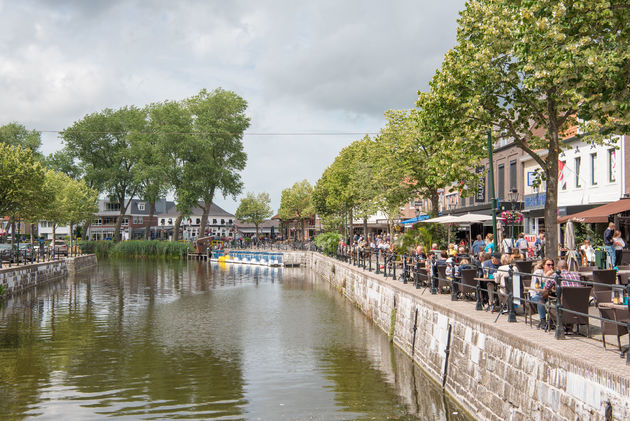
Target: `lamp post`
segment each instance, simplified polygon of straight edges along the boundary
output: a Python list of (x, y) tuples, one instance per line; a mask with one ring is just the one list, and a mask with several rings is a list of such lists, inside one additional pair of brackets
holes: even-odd
[[(511, 211), (515, 211), (515, 206), (518, 199), (518, 192), (516, 188), (511, 188), (508, 194), (508, 195), (511, 205)], [(511, 246), (514, 247), (514, 224), (511, 224), (511, 239), (512, 243)]]

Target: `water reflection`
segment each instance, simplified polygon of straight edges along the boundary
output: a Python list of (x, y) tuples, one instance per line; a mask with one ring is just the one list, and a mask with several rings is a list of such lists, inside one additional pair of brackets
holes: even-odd
[(116, 417), (135, 419), (186, 418), (245, 419), (394, 419), (405, 420), (465, 419), (453, 413), (458, 411), (408, 358), (390, 346), (386, 336), (326, 284), (310, 273), (299, 270), (239, 265), (210, 265), (204, 262), (160, 261), (109, 261), (82, 275), (45, 286), (5, 303), (0, 310), (0, 412), (9, 418), (72, 419)]

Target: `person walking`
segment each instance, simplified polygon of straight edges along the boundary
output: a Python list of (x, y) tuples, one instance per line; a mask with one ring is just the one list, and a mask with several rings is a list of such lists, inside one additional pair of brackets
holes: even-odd
[(516, 248), (520, 251), (523, 256), (527, 256), (528, 244), (527, 240), (525, 238), (525, 234), (520, 232), (518, 240), (516, 242)]
[(613, 235), (613, 247), (615, 251), (615, 266), (619, 266), (621, 263), (623, 249), (625, 246), (625, 242), (621, 237), (621, 232), (617, 230), (616, 230)]
[(615, 252), (613, 244), (613, 237), (615, 229), (615, 225), (614, 222), (609, 222), (609, 226), (605, 231), (603, 236), (604, 238), (604, 248), (606, 252), (608, 260), (607, 263), (607, 268), (609, 269), (615, 267), (616, 263), (616, 259)]

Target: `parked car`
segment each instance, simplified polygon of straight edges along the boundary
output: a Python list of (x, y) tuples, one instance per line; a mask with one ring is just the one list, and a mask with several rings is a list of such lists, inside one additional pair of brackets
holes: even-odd
[(23, 255), (18, 252), (17, 246), (12, 248), (11, 244), (0, 244), (0, 258), (3, 262), (7, 262), (14, 263), (23, 261)]
[(55, 255), (56, 254), (61, 254), (65, 256), (68, 256), (68, 249), (66, 244), (64, 240), (55, 240), (50, 243), (49, 247), (52, 252), (54, 250)]
[(21, 243), (19, 246), (20, 259), (22, 259), (26, 258), (26, 260), (31, 261), (32, 261), (35, 254), (35, 251), (33, 245), (29, 243)]

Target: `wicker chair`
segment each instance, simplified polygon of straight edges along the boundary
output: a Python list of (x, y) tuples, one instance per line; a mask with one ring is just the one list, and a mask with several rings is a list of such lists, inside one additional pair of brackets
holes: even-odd
[[(617, 272), (614, 270), (594, 270), (593, 273), (593, 282), (598, 283), (612, 285), (616, 283), (616, 276)], [(593, 285), (593, 294), (596, 303), (603, 302), (612, 302), (612, 288), (598, 285)]]
[[(585, 314), (576, 314), (562, 311), (562, 319), (563, 325), (572, 324), (582, 325), (586, 325), (587, 329), (587, 337), (590, 337), (590, 329), (588, 313), (588, 304), (591, 291), (591, 287), (562, 287), (561, 308)], [(558, 319), (555, 306), (551, 306), (549, 311), (551, 319), (557, 324), (558, 323)]]
[(446, 274), (446, 266), (439, 266), (437, 267), (438, 273), (438, 293), (443, 294), (441, 293), (445, 293), (444, 288), (446, 287), (450, 289), (451, 284), (450, 283), (447, 279)]
[(463, 297), (470, 297), (470, 293), (474, 297), (476, 293), (476, 289), (477, 281), (473, 278), (475, 278), (477, 273), (477, 269), (463, 269), (461, 271), (462, 293)]
[[(617, 336), (619, 351), (622, 351), (620, 337), (624, 335), (628, 334), (627, 326), (601, 320), (601, 329), (603, 346), (606, 349), (605, 335), (615, 335)], [(606, 308), (598, 307), (599, 312), (601, 317), (612, 321), (627, 322), (628, 316), (628, 309), (625, 310), (625, 319), (623, 314), (624, 310), (619, 310), (611, 308)]]

